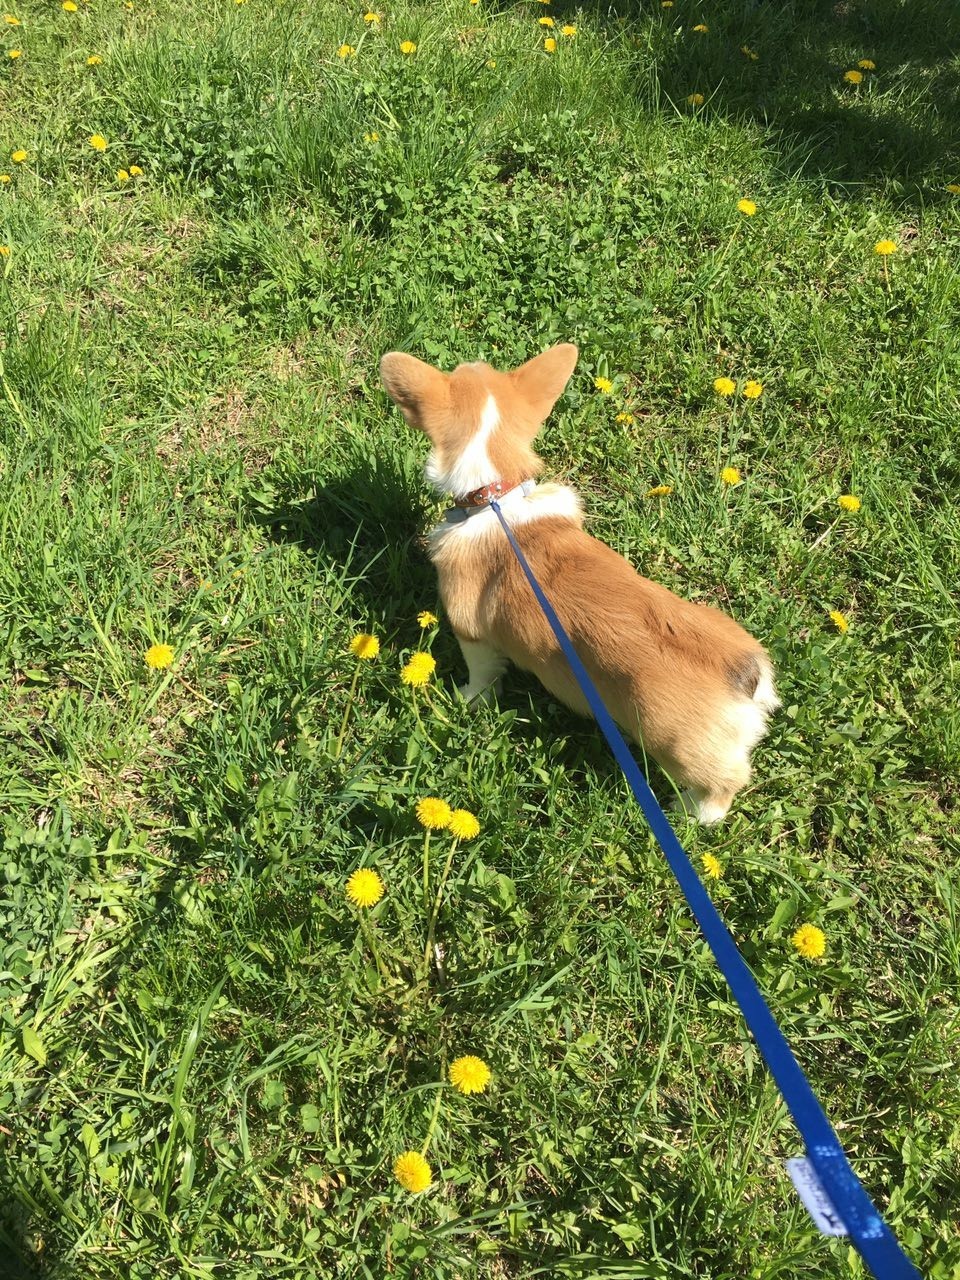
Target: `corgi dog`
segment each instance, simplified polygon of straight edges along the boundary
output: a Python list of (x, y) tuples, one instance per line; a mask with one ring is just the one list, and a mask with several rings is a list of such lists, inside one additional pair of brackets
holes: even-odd
[(613, 718), (684, 790), (682, 807), (705, 824), (719, 821), (750, 776), (750, 753), (766, 731), (768, 716), (778, 705), (771, 662), (763, 647), (737, 623), (715, 608), (686, 601), (639, 575), (624, 558), (584, 531), (580, 498), (570, 487), (535, 482), (544, 465), (531, 445), (572, 374), (579, 354), (575, 345), (561, 343), (510, 372), (500, 372), (483, 362), (461, 364), (449, 375), (406, 353), (386, 353), (380, 366), (383, 384), (409, 424), (425, 433), (431, 445), (424, 476), (439, 492), (452, 494), (454, 503), (429, 538), (429, 556), (437, 568), (442, 602), (470, 673), (462, 696), (472, 700), (490, 691), (510, 662), (534, 674), (555, 697), (578, 713), (589, 715), (589, 708), (489, 503), (495, 498)]

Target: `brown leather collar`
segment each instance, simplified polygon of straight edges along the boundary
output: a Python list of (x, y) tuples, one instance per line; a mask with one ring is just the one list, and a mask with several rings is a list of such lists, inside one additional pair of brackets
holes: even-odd
[(492, 500), (497, 499), (524, 483), (524, 479), (496, 480), (495, 481), (462, 495), (455, 496), (453, 500), (454, 507), (462, 509), (477, 508), (489, 505)]

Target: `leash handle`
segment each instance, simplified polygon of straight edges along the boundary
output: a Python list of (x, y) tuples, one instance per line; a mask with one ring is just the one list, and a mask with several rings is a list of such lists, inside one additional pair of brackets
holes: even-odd
[(777, 1084), (805, 1144), (807, 1158), (857, 1250), (877, 1280), (921, 1280), (920, 1274), (902, 1249), (855, 1174), (829, 1120), (764, 999), (755, 980), (602, 699), (553, 608), (534, 575), (496, 500), (490, 502), (535, 596), (642, 811), (738, 1003), (759, 1050)]

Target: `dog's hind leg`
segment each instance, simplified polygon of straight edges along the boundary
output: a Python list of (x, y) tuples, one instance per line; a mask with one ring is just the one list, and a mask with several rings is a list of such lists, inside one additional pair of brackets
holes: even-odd
[(458, 635), (457, 638), (468, 669), (468, 682), (458, 690), (461, 695), (468, 702), (480, 697), (487, 699), (496, 691), (499, 680), (508, 665), (508, 659), (494, 647), (482, 641), (467, 640)]

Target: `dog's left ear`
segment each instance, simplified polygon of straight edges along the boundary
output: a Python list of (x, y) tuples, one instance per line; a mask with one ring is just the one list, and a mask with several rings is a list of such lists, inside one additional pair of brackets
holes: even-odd
[(383, 356), (380, 362), (381, 379), (387, 392), (401, 410), (407, 422), (430, 435), (434, 417), (449, 407), (449, 377), (426, 363), (406, 353), (390, 352)]
[(551, 348), (520, 366), (509, 375), (515, 384), (518, 394), (529, 404), (539, 425), (545, 420), (571, 377), (579, 355), (578, 349), (574, 344), (564, 343)]

